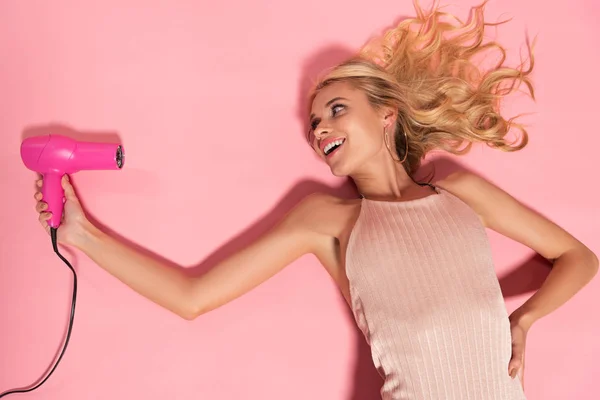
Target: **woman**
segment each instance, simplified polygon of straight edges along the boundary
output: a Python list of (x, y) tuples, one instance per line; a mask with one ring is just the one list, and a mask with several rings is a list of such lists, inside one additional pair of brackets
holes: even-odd
[[(66, 197), (63, 225), (57, 230), (59, 243), (75, 247), (135, 291), (190, 321), (246, 293), (304, 254), (314, 253), (338, 285), (372, 349), (373, 360), (384, 379), (381, 393), (382, 399), (491, 399), (514, 400), (525, 398), (521, 380), (526, 336), (533, 323), (565, 303), (596, 275), (599, 260), (588, 248), (558, 226), (522, 205), (507, 193), (483, 179), (468, 173), (457, 173), (437, 183), (417, 183), (413, 178), (425, 154), (439, 148), (459, 155), (473, 143), (483, 143), (503, 151), (517, 151), (527, 144), (527, 132), (498, 113), (498, 101), (523, 83), (533, 90), (528, 77), (532, 71), (498, 66), (485, 73), (477, 71), (470, 60), (493, 45), (482, 45), (484, 6), (478, 6), (469, 25), (444, 23), (441, 12), (424, 13), (417, 7), (418, 17), (401, 23), (378, 42), (366, 47), (360, 55), (330, 71), (319, 83), (310, 97), (310, 144), (336, 176), (352, 177), (361, 198), (348, 200), (317, 193), (306, 197), (271, 231), (201, 276), (189, 277), (116, 241), (88, 220), (66, 175), (63, 180)], [(485, 228), (490, 228), (529, 247), (555, 264), (542, 288), (508, 317), (493, 265)], [(48, 231), (46, 206), (39, 192), (35, 194), (40, 222)], [(512, 145), (504, 138), (512, 127), (521, 129), (523, 141)]]

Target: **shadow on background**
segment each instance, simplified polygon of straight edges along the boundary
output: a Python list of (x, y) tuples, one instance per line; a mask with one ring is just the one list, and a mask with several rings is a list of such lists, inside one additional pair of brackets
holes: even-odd
[(34, 125), (28, 126), (23, 130), (21, 140), (32, 137), (47, 135), (63, 135), (79, 141), (83, 141), (103, 143), (122, 143), (122, 139), (116, 131), (84, 131), (74, 129), (64, 124), (58, 123), (52, 123), (54, 124)]

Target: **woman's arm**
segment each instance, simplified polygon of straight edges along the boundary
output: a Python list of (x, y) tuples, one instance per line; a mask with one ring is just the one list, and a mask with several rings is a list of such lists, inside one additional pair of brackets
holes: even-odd
[(172, 268), (123, 244), (89, 223), (84, 231), (73, 245), (84, 253), (99, 266), (144, 297), (188, 320), (214, 309), (242, 295), (274, 275), (302, 255), (315, 252), (321, 237), (312, 227), (311, 217), (314, 211), (311, 204), (318, 195), (313, 195), (308, 197), (286, 215), (279, 224), (247, 247), (231, 256), (200, 276), (194, 277), (186, 276), (181, 270)]
[(513, 316), (518, 318), (520, 323), (528, 329), (534, 322), (554, 311), (575, 295), (580, 290), (596, 275), (599, 265), (597, 256), (582, 243), (558, 225), (521, 203), (504, 191), (486, 180), (473, 174), (462, 172), (454, 174), (440, 182), (440, 186), (446, 187), (468, 204), (477, 212), (484, 226), (525, 245), (552, 262), (553, 266), (549, 275), (539, 290), (521, 306)]
[(519, 375), (524, 386), (525, 345), (527, 333), (536, 321), (559, 308), (590, 282), (597, 272), (599, 267), (598, 257), (582, 243), (555, 223), (529, 208), (496, 186), (482, 178), (466, 172), (458, 172), (443, 180), (439, 185), (447, 189), (468, 204), (478, 215), (484, 226), (525, 245), (550, 261), (553, 265), (550, 273), (538, 291), (510, 315), (510, 321), (512, 341), (512, 355), (508, 367), (508, 373), (514, 378)]

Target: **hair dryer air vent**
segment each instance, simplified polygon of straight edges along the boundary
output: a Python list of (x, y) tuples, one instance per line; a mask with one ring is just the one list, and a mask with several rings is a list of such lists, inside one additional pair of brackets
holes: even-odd
[(116, 155), (116, 160), (117, 166), (120, 170), (123, 167), (124, 163), (124, 154), (123, 149), (121, 145), (120, 144), (117, 148)]

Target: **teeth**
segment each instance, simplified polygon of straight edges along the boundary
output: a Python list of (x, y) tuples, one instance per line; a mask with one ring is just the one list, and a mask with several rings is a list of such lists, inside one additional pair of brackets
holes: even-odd
[(331, 142), (325, 146), (324, 151), (325, 155), (329, 154), (330, 150), (331, 150), (335, 147), (341, 145), (344, 141), (344, 139), (341, 139)]

